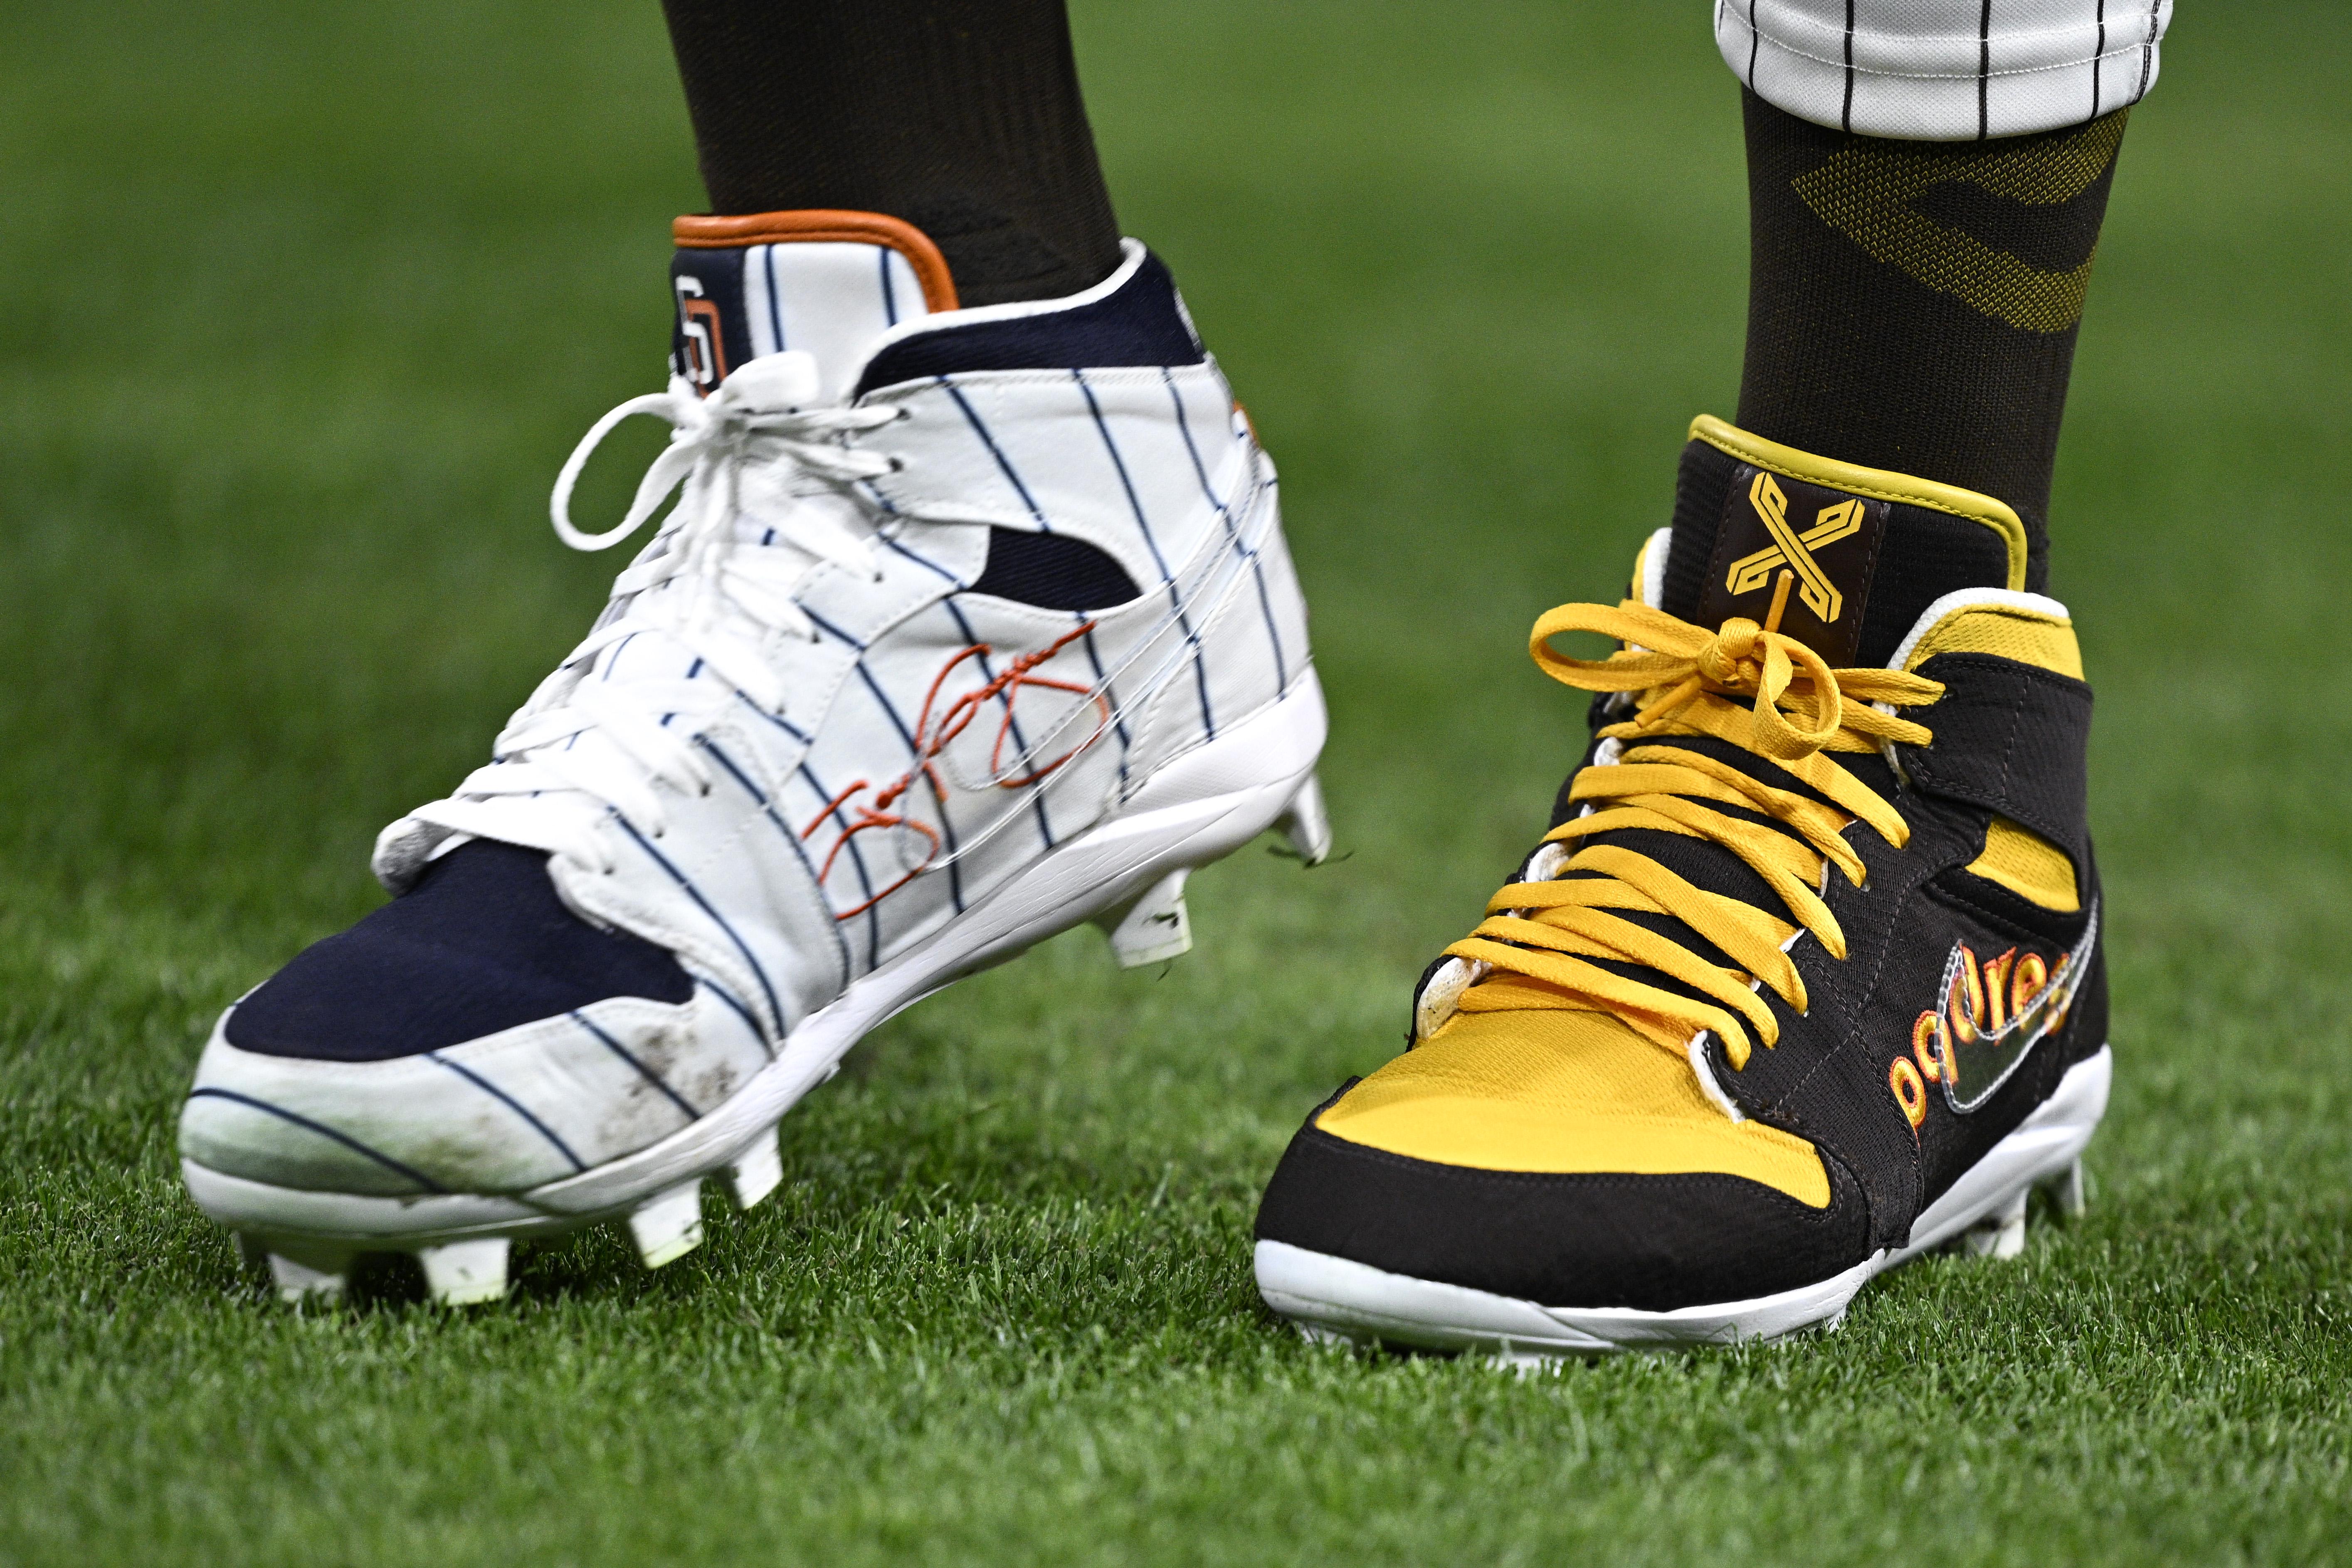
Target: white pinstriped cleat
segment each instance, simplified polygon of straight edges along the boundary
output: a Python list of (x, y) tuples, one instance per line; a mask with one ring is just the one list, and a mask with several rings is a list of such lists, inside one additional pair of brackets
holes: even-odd
[[(1326, 726), (1269, 465), (1159, 260), (1132, 241), (1112, 277), (1067, 300), (963, 310), (930, 241), (897, 219), (833, 213), (679, 220), (671, 383), (599, 420), (558, 478), (554, 525), (577, 548), (617, 544), (677, 495), (587, 637), (508, 723), (487, 766), (384, 830), (373, 865), (394, 900), (352, 930), (315, 945), (225, 1015), (205, 1051), (181, 1125), (189, 1190), (304, 1300), (334, 1295), (359, 1253), (415, 1253), (435, 1300), (456, 1304), (503, 1296), (512, 1241), (618, 1220), (648, 1268), (681, 1258), (703, 1239), (700, 1184), (715, 1178), (748, 1210), (781, 1184), (777, 1121), (867, 1030), (929, 993), (1082, 921), (1100, 924), (1119, 963), (1161, 963), (1191, 946), (1188, 875), (1273, 828), (1309, 864), (1330, 844), (1315, 769)], [(619, 527), (588, 534), (571, 520), (569, 492), (596, 443), (632, 414), (663, 417), (675, 430)]]

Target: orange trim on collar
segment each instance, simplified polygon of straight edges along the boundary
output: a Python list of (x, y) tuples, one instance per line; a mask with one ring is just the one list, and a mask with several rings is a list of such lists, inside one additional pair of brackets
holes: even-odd
[(933, 313), (959, 309), (957, 293), (947, 261), (930, 237), (905, 221), (881, 214), (836, 209), (803, 209), (746, 216), (681, 216), (673, 224), (674, 243), (684, 248), (719, 248), (764, 243), (842, 242), (880, 245), (898, 251), (908, 263), (921, 288), (928, 310)]

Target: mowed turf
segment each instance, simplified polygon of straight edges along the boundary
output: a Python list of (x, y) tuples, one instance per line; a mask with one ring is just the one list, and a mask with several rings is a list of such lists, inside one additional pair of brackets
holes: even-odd
[[(2352, 184), (2344, 30), (2316, 4), (2183, 7), (2159, 92), (2134, 117), (2092, 294), (2056, 498), (2054, 589), (2075, 606), (2098, 701), (2094, 804), (2110, 901), (2118, 1080), (2086, 1215), (2005, 1265), (1936, 1258), (1874, 1285), (1832, 1337), (1514, 1377), (1478, 1364), (1310, 1348), (1258, 1306), (1247, 1245), (1259, 1185), (1307, 1108), (1396, 1048), (1409, 984), (1536, 838), (1585, 709), (1527, 664), (1525, 626), (1552, 602), (1616, 595), (1640, 537), (1664, 520), (1684, 424), (1734, 403), (1744, 309), (1745, 199), (1736, 89), (1714, 56), (1703, 3), (1078, 5), (1091, 104), (1125, 225), (1162, 250), (1278, 458), (1336, 726), (1325, 773), (1346, 858), (1315, 873), (1253, 851), (1194, 880), (1195, 953), (1162, 971), (1118, 973), (1094, 932), (1075, 933), (896, 1020), (785, 1122), (786, 1189), (652, 1276), (608, 1233), (525, 1251), (509, 1305), (450, 1313), (386, 1268), (340, 1314), (279, 1308), (181, 1193), (172, 1139), (184, 1079), (216, 1010), (295, 951), (375, 904), (365, 856), (383, 822), (453, 784), (593, 613), (613, 563), (562, 552), (544, 526), (545, 488), (585, 423), (659, 376), (667, 218), (702, 199), (654, 4), (12, 5), (0, 14), (0, 1562), (585, 1563), (931, 1561), (1868, 1563), (2342, 1560), (2352, 1500), (2347, 786)], [(615, 508), (635, 474), (604, 463), (593, 504)]]

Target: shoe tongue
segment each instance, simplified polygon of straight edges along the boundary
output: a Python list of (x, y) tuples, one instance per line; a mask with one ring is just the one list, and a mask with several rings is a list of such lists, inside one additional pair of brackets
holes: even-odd
[(824, 401), (842, 400), (878, 339), (900, 322), (958, 307), (948, 264), (930, 239), (908, 224), (883, 215), (834, 210), (805, 210), (739, 216), (685, 216), (675, 221), (671, 287), (676, 309), (671, 366), (707, 395), (735, 369), (753, 359), (787, 351), (805, 351), (816, 359)]
[(2025, 532), (2011, 510), (1991, 498), (1916, 478), (1812, 457), (1703, 416), (1694, 424), (1681, 468), (1661, 608), (1694, 624), (1714, 628), (1735, 616), (1767, 623), (1780, 578), (1789, 578), (1789, 592), (1778, 630), (1811, 647), (1832, 668), (1884, 666), (1933, 601), (1957, 589), (2024, 587)]

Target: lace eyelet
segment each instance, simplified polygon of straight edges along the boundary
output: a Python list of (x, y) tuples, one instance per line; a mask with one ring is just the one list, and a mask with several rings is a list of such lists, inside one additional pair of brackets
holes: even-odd
[(889, 471), (895, 473), (903, 471), (906, 467), (904, 459), (898, 457), (893, 456), (888, 459), (889, 467)]

